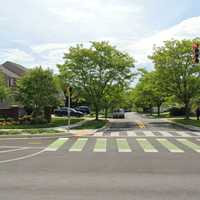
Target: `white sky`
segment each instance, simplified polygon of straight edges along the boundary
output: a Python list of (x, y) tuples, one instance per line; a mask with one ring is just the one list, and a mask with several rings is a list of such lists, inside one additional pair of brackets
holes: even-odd
[(99, 41), (104, 40), (109, 41), (121, 50), (125, 50), (137, 60), (136, 66), (141, 67), (152, 68), (152, 62), (146, 57), (152, 53), (153, 44), (161, 45), (164, 40), (173, 38), (178, 39), (198, 37), (200, 32), (200, 10), (199, 12), (200, 2), (197, 0), (136, 0), (5, 0), (0, 0), (1, 5), (0, 10), (0, 64), (8, 60), (30, 67), (37, 65), (41, 65), (56, 70), (56, 64), (63, 62), (62, 57), (69, 47), (78, 43), (88, 44), (89, 41)]

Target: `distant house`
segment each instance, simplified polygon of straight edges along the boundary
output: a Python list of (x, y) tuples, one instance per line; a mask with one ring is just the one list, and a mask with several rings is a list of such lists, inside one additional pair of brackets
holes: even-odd
[(27, 70), (26, 68), (18, 64), (11, 62), (5, 62), (5, 63), (0, 65), (0, 72), (4, 74), (7, 86), (10, 87), (15, 87), (16, 85), (16, 80), (23, 76)]

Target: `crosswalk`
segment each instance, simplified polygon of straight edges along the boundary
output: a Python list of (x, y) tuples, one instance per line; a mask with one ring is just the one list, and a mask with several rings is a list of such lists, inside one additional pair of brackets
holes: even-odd
[(110, 131), (106, 131), (104, 132), (96, 132), (90, 137), (144, 137), (173, 137), (200, 137), (200, 133), (196, 132), (194, 132), (188, 131), (190, 132), (182, 131), (124, 131), (120, 132)]
[(68, 152), (85, 152), (90, 145), (89, 151), (96, 153), (104, 153), (112, 151), (111, 143), (114, 144), (116, 152), (123, 153), (132, 153), (136, 152), (151, 153), (157, 153), (165, 151), (171, 153), (185, 153), (189, 152), (200, 153), (200, 140), (197, 138), (159, 138), (161, 137), (153, 138), (144, 137), (142, 138), (75, 138), (59, 138), (49, 145), (45, 150), (45, 152), (62, 150)]

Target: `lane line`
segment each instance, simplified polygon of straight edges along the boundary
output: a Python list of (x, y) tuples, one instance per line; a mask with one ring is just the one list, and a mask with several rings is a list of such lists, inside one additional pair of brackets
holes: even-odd
[(168, 140), (166, 139), (156, 139), (159, 143), (163, 145), (169, 152), (176, 153), (183, 153), (184, 151), (183, 150), (179, 148)]
[(192, 142), (187, 139), (176, 139), (177, 141), (183, 144), (189, 148), (195, 151), (196, 152), (200, 153), (200, 146)]
[(30, 158), (32, 158), (41, 154), (45, 151), (43, 150), (40, 151), (35, 153), (20, 157), (12, 159), (11, 159), (0, 161), (0, 164), (12, 162), (17, 161), (24, 160)]
[(30, 148), (21, 148), (17, 149), (13, 149), (0, 151), (0, 155), (2, 153), (8, 153), (12, 152), (21, 151), (29, 149)]
[(132, 151), (127, 141), (127, 139), (117, 139), (118, 152), (132, 152)]
[(106, 152), (106, 147), (107, 149), (106, 145), (107, 147), (107, 139), (101, 138), (103, 139), (99, 138), (101, 139), (97, 139), (96, 142), (93, 152)]
[(73, 145), (69, 150), (69, 152), (81, 152), (86, 144), (86, 143), (88, 140), (88, 138), (80, 138), (78, 139), (77, 139), (75, 143)]
[(40, 147), (42, 146), (38, 147), (24, 146), (0, 146), (0, 148), (8, 148), (12, 149), (21, 148), (34, 149), (42, 149), (46, 148), (46, 146)]
[(61, 149), (61, 145), (62, 147), (68, 139), (69, 138), (60, 138), (56, 140), (48, 146), (45, 150), (46, 151), (57, 151), (60, 147)]
[(133, 131), (127, 131), (127, 136), (130, 137), (137, 137), (137, 134)]
[(167, 137), (175, 137), (173, 135), (166, 131), (158, 131), (162, 136)]
[(155, 137), (155, 134), (151, 131), (143, 131), (144, 135), (147, 137)]
[(158, 150), (154, 148), (154, 146), (146, 139), (136, 139), (136, 140), (144, 151), (145, 152), (155, 153), (159, 151)]

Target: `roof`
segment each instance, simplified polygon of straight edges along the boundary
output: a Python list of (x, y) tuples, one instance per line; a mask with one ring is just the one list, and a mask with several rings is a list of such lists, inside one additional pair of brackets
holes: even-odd
[(16, 74), (12, 72), (7, 69), (2, 65), (0, 65), (0, 72), (2, 72), (2, 73), (7, 75), (7, 76), (15, 78), (19, 78), (20, 77)]
[(26, 68), (18, 64), (11, 62), (8, 61), (6, 62), (5, 63), (1, 65), (1, 69), (3, 65), (3, 69), (4, 68), (9, 71), (17, 75), (18, 76), (22, 76), (27, 70)]

